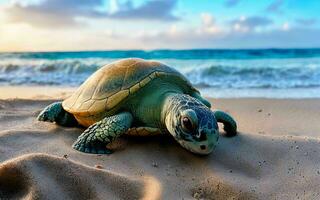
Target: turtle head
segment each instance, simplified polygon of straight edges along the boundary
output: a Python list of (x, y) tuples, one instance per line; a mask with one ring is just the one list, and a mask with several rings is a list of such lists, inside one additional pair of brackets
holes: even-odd
[(211, 153), (214, 149), (218, 141), (219, 135), (217, 122), (213, 113), (210, 109), (198, 100), (192, 97), (187, 95), (183, 95), (179, 94), (171, 97), (169, 103), (170, 105), (165, 118), (165, 122), (167, 129), (182, 146), (188, 150), (194, 153), (199, 154), (207, 154)]

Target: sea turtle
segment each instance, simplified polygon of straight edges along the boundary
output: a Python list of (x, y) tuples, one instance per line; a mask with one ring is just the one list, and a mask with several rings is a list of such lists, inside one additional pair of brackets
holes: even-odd
[(212, 152), (217, 143), (219, 137), (217, 121), (223, 123), (227, 135), (235, 135), (237, 131), (237, 127), (236, 123), (231, 116), (221, 111), (211, 111), (209, 102), (200, 96), (199, 91), (193, 87), (189, 81), (181, 74), (177, 71), (159, 62), (133, 58), (113, 62), (101, 68), (88, 78), (76, 91), (73, 95), (61, 102), (54, 103), (45, 108), (38, 116), (38, 120), (45, 121), (55, 122), (60, 125), (67, 126), (75, 126), (79, 124), (88, 128), (81, 134), (73, 145), (74, 149), (84, 152), (89, 153), (107, 154), (112, 152), (105, 146), (121, 135), (126, 133), (130, 135), (147, 135), (164, 134), (169, 133), (186, 149), (197, 154), (208, 154)]

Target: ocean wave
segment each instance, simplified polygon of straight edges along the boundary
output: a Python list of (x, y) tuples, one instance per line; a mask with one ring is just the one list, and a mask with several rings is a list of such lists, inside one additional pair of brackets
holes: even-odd
[(20, 71), (29, 72), (41, 72), (45, 73), (49, 72), (62, 72), (67, 74), (88, 73), (95, 71), (100, 67), (101, 67), (101, 63), (97, 61), (91, 61), (69, 60), (53, 60), (55, 61), (45, 60), (30, 61), (22, 60), (8, 60), (10, 61), (2, 62), (0, 60), (0, 72), (4, 73), (17, 72), (22, 72)]
[(88, 76), (94, 72), (104, 64), (108, 63), (111, 61), (91, 60), (93, 59), (83, 60), (75, 60), (71, 59), (61, 60), (35, 60), (13, 59), (6, 59), (0, 61), (0, 84), (5, 85), (65, 85), (76, 86), (85, 80)]
[(231, 88), (302, 88), (309, 88), (320, 87), (320, 67), (310, 67), (306, 66), (302, 67), (273, 67), (269, 66), (261, 67), (239, 67), (215, 65), (207, 67), (198, 69), (193, 69), (185, 73), (185, 74), (193, 84), (197, 85), (200, 87)]
[[(308, 58), (306, 59), (277, 59), (229, 60), (208, 60), (196, 59), (192, 60), (178, 59), (160, 59), (160, 61), (174, 67), (185, 75), (192, 83), (201, 88), (275, 88), (313, 88), (320, 87), (320, 58)], [(9, 58), (0, 60), (0, 85), (58, 85), (77, 86), (80, 84), (95, 71), (102, 66), (116, 60), (114, 59), (88, 58), (84, 59), (32, 59)]]

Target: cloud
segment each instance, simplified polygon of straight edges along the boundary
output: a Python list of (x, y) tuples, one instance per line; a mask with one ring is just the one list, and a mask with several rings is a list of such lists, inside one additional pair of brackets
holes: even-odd
[[(165, 24), (165, 28), (161, 30), (157, 29), (154, 30), (140, 29), (142, 31), (133, 31), (128, 34), (128, 32), (113, 30), (82, 29), (79, 35), (79, 29), (42, 29), (35, 31), (30, 26), (23, 24), (13, 24), (9, 25), (4, 29), (0, 38), (0, 50), (5, 51), (48, 51), (67, 50), (71, 51), (76, 50), (94, 50), (117, 49), (152, 49), (163, 48), (180, 49), (203, 48), (308, 48), (320, 46), (320, 40), (318, 40), (320, 33), (320, 29), (312, 28), (294, 27), (290, 27), (289, 24), (275, 27), (271, 27), (262, 31), (251, 31), (243, 32), (235, 30), (230, 23), (221, 26), (210, 13), (202, 13), (199, 17), (199, 25), (186, 27), (179, 23), (175, 24)], [(250, 19), (241, 17), (239, 20), (245, 20)], [(37, 38), (32, 40), (29, 38)]]
[[(201, 13), (201, 23), (199, 26), (190, 28), (178, 28), (176, 25), (164, 31), (160, 31), (156, 33), (149, 34), (148, 32), (135, 36), (133, 40), (139, 41), (148, 47), (157, 48), (173, 48), (177, 49), (194, 48), (285, 48), (297, 48), (320, 47), (320, 40), (318, 40), (318, 35), (320, 35), (320, 29), (307, 29), (295, 27), (290, 27), (289, 22), (285, 22), (279, 27), (271, 27), (262, 31), (252, 31), (256, 28), (263, 26), (268, 26), (273, 23), (270, 19), (261, 17), (247, 17), (249, 18), (242, 17), (229, 23), (229, 27), (224, 26), (222, 27), (218, 26), (213, 16), (207, 13)], [(250, 27), (247, 31), (238, 31), (233, 28), (234, 23), (241, 23), (241, 26)], [(208, 31), (208, 27), (214, 27), (214, 31)]]
[(217, 26), (215, 21), (212, 15), (208, 13), (203, 13), (199, 16), (201, 16), (201, 25), (197, 30), (198, 33), (207, 33), (212, 34), (217, 33), (222, 31), (220, 27)]
[(146, 35), (135, 40), (143, 42), (146, 46), (150, 45), (154, 48), (173, 48), (177, 49), (182, 48), (182, 49), (197, 48), (233, 48), (237, 49), (256, 48), (312, 48), (320, 46), (320, 42), (318, 38), (320, 34), (320, 29), (293, 29), (293, 28), (285, 31), (278, 29), (262, 32), (247, 32), (225, 31), (218, 34), (212, 34), (206, 33), (198, 34), (189, 30), (181, 31), (174, 36), (168, 34), (164, 32), (153, 35)]
[[(163, 48), (168, 48), (168, 46), (177, 45), (176, 48), (192, 48), (193, 43), (193, 41), (202, 41), (207, 38), (216, 37), (218, 38), (224, 35), (226, 30), (225, 30), (217, 25), (214, 18), (211, 14), (207, 13), (201, 13), (200, 16), (201, 23), (195, 27), (179, 27), (176, 25), (172, 25), (164, 31), (160, 31), (149, 33), (151, 32), (144, 32), (137, 35), (133, 35), (134, 40), (143, 42), (145, 44), (151, 44), (152, 47)], [(192, 45), (190, 46), (191, 42)]]
[(224, 4), (225, 6), (230, 8), (231, 7), (235, 7), (237, 5), (239, 5), (237, 4), (241, 1), (239, 0), (226, 0)]
[(318, 20), (314, 18), (298, 18), (300, 19), (296, 19), (295, 21), (298, 25), (307, 26), (311, 26), (317, 23)]
[(198, 26), (194, 27), (190, 27), (180, 26), (180, 28), (177, 24), (173, 24), (166, 28), (162, 31), (157, 30), (151, 31), (144, 31), (144, 30), (133, 33), (129, 36), (136, 40), (142, 39), (140, 41), (149, 40), (149, 41), (153, 40), (161, 42), (163, 37), (174, 41), (175, 40), (180, 40), (183, 38), (187, 40), (188, 40), (188, 38), (196, 37), (200, 37), (204, 35), (217, 35), (221, 34), (224, 30), (216, 24), (214, 17), (211, 14), (207, 13), (201, 13), (200, 16), (200, 20), (201, 20)]
[(281, 8), (284, 2), (284, 0), (274, 0), (266, 9), (267, 12), (275, 13), (280, 14), (282, 14), (282, 12)]
[[(116, 0), (112, 0), (107, 8), (101, 4), (106, 0), (33, 0), (32, 4), (22, 4), (16, 0), (16, 3), (12, 4), (5, 9), (5, 13), (0, 11), (0, 24), (4, 16), (9, 16), (11, 21), (24, 23), (4, 23), (0, 25), (0, 50), (31, 50), (36, 51), (53, 50), (87, 50), (122, 49), (189, 48), (271, 48), (320, 47), (319, 37), (320, 29), (311, 25), (317, 23), (317, 18), (298, 18), (294, 21), (273, 21), (271, 16), (252, 16), (235, 18), (230, 21), (225, 21), (208, 13), (201, 13), (195, 21), (191, 23), (189, 21), (181, 22), (174, 14), (177, 0), (158, 1), (154, 0), (147, 1), (140, 4), (134, 4), (131, 0), (120, 3)], [(114, 21), (103, 19), (132, 20), (157, 20), (173, 22), (162, 24), (156, 27), (152, 24), (138, 23), (131, 23), (131, 21), (121, 21), (114, 29)], [(96, 26), (89, 28), (74, 27), (86, 22)], [(29, 25), (44, 27), (46, 29), (36, 29)], [(91, 21), (92, 18), (103, 20)], [(151, 12), (142, 12), (147, 10)]]
[(61, 0), (45, 0), (34, 4), (28, 4), (26, 5), (19, 2), (16, 2), (5, 8), (4, 10), (10, 22), (21, 22), (30, 24), (36, 26), (44, 27), (57, 26), (66, 26), (79, 24), (75, 17), (83, 16), (84, 17), (101, 17), (103, 14), (99, 11), (95, 9), (103, 4), (103, 0), (67, 0), (69, 1)]
[(246, 32), (254, 30), (259, 27), (264, 27), (273, 24), (273, 22), (271, 19), (264, 17), (257, 16), (245, 17), (243, 16), (238, 19), (232, 20), (231, 19), (230, 23), (234, 29), (234, 30), (244, 32)]
[(172, 14), (173, 11), (177, 3), (177, 0), (150, 0), (137, 7), (134, 7), (132, 2), (133, 1), (129, 0), (122, 4), (118, 4), (117, 1), (111, 1), (113, 5), (114, 8), (116, 8), (113, 12), (109, 14), (109, 17), (113, 18), (124, 19), (134, 19), (153, 20), (174, 21), (179, 19), (178, 17)]
[(9, 22), (20, 23), (27, 23), (39, 27), (65, 27), (78, 25), (82, 25), (83, 22), (79, 21), (79, 18), (99, 18), (106, 19), (110, 18), (123, 19), (138, 19), (149, 20), (172, 21), (180, 19), (172, 14), (172, 13), (178, 0), (152, 0), (145, 2), (139, 6), (134, 7), (131, 0), (126, 1), (125, 3), (119, 4), (116, 0), (112, 0), (110, 6), (110, 11), (105, 10), (101, 10), (104, 4), (104, 0), (43, 0), (32, 4), (28, 4), (18, 1), (16, 1), (2, 10), (6, 15), (9, 21)]
[(284, 31), (288, 31), (290, 29), (290, 25), (289, 22), (285, 22), (284, 24), (283, 22), (282, 29)]

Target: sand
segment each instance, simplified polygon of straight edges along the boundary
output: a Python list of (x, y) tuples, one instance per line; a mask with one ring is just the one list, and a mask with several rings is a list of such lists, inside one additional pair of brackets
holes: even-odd
[(239, 123), (239, 134), (231, 138), (224, 137), (223, 131), (216, 149), (210, 156), (197, 156), (186, 151), (170, 137), (121, 137), (112, 146), (115, 151), (112, 155), (96, 155), (81, 153), (72, 149), (71, 145), (84, 129), (78, 128), (66, 128), (50, 123), (39, 122), (35, 119), (40, 110), (60, 96), (47, 93), (45, 97), (41, 99), (32, 97), (32, 92), (28, 92), (28, 97), (21, 94), (16, 97), (29, 99), (14, 99), (0, 100), (0, 199), (184, 199), (320, 199), (320, 112), (320, 99), (283, 100), (269, 99), (211, 99), (213, 106), (231, 113)]

